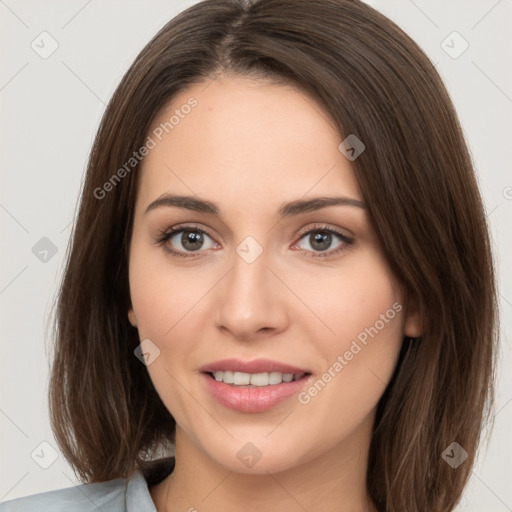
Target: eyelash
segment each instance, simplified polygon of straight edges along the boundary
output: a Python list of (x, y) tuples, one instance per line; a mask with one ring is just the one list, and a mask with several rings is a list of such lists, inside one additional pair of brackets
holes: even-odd
[[(338, 248), (330, 251), (317, 252), (311, 255), (311, 251), (301, 250), (309, 257), (316, 259), (321, 259), (337, 255), (347, 249), (347, 246), (353, 245), (353, 239), (342, 232), (325, 225), (316, 225), (299, 234), (299, 241), (307, 235), (316, 232), (327, 233), (332, 234), (338, 237), (342, 243)], [(213, 240), (215, 239), (209, 232), (195, 225), (179, 225), (164, 229), (159, 232), (155, 241), (157, 245), (162, 245), (165, 251), (174, 257), (188, 259), (197, 257), (197, 254), (189, 254), (174, 250), (164, 244), (176, 234), (185, 231), (190, 231), (205, 234)]]

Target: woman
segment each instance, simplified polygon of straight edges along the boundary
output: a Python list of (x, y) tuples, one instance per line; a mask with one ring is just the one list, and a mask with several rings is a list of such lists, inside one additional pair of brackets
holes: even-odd
[(496, 334), (496, 291), (485, 216), (468, 151), (451, 101), (434, 67), (415, 43), (392, 22), (362, 2), (351, 0), (255, 0), (208, 0), (192, 6), (168, 23), (139, 55), (119, 85), (105, 113), (93, 147), (58, 304), (57, 337), (50, 386), (50, 419), (61, 449), (84, 485), (5, 502), (1, 510), (64, 510), (154, 511), (197, 510), (450, 511), (459, 501), (475, 459), (481, 428), (491, 405)]

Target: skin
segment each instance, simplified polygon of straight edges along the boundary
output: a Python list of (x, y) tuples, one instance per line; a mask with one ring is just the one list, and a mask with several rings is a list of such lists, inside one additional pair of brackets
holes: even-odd
[[(130, 251), (129, 277), (132, 306), (127, 316), (143, 340), (149, 338), (161, 352), (147, 368), (159, 396), (176, 421), (176, 466), (173, 474), (149, 490), (159, 512), (196, 509), (202, 511), (364, 511), (375, 510), (365, 488), (368, 451), (377, 404), (394, 370), (403, 336), (420, 336), (420, 323), (383, 254), (365, 207), (337, 205), (279, 220), (278, 210), (284, 202), (326, 196), (342, 196), (363, 201), (351, 163), (338, 149), (342, 137), (320, 105), (292, 87), (223, 74), (208, 83), (198, 84), (182, 92), (158, 115), (153, 128), (166, 120), (192, 96), (199, 102), (145, 158), (141, 168)], [(364, 329), (374, 325), (396, 303), (403, 306), (328, 384), (305, 405), (295, 396), (261, 414), (237, 412), (220, 405), (205, 389), (198, 369), (204, 364), (230, 357), (248, 360), (266, 357), (310, 370), (314, 382), (341, 356)], [(220, 216), (165, 205), (145, 213), (147, 206), (165, 193), (196, 196), (217, 204)], [(208, 233), (198, 251), (185, 247), (180, 233), (161, 245), (156, 242), (159, 232), (182, 223), (193, 223)], [(333, 235), (325, 250), (316, 248), (309, 230), (333, 228), (353, 238), (350, 245)], [(235, 250), (250, 235), (264, 250), (252, 263), (247, 263)], [(248, 441), (258, 448), (262, 458), (249, 469), (236, 455)], [(164, 250), (166, 246), (193, 256), (187, 259), (175, 257)]]

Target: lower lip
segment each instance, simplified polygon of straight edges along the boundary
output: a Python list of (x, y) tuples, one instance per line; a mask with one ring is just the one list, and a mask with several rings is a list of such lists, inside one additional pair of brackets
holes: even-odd
[(311, 375), (307, 375), (298, 380), (287, 383), (283, 382), (280, 384), (257, 387), (233, 386), (220, 381), (215, 380), (209, 373), (202, 373), (202, 377), (208, 390), (219, 403), (231, 409), (242, 412), (252, 413), (263, 412), (279, 404), (299, 392), (311, 378)]

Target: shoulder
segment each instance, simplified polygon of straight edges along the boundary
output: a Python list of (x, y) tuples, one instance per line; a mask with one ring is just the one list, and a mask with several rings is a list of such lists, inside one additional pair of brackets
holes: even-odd
[(174, 470), (175, 460), (174, 456), (150, 461), (137, 471), (129, 478), (120, 478), (104, 482), (82, 484), (67, 488), (40, 493), (7, 501), (0, 503), (0, 512), (123, 512), (156, 512), (149, 490), (150, 487), (159, 483)]
[(111, 512), (126, 512), (126, 492), (128, 479), (116, 479), (106, 482), (83, 484), (72, 487), (40, 493), (7, 501), (0, 504), (0, 512), (71, 512), (89, 512), (101, 510), (107, 510)]

